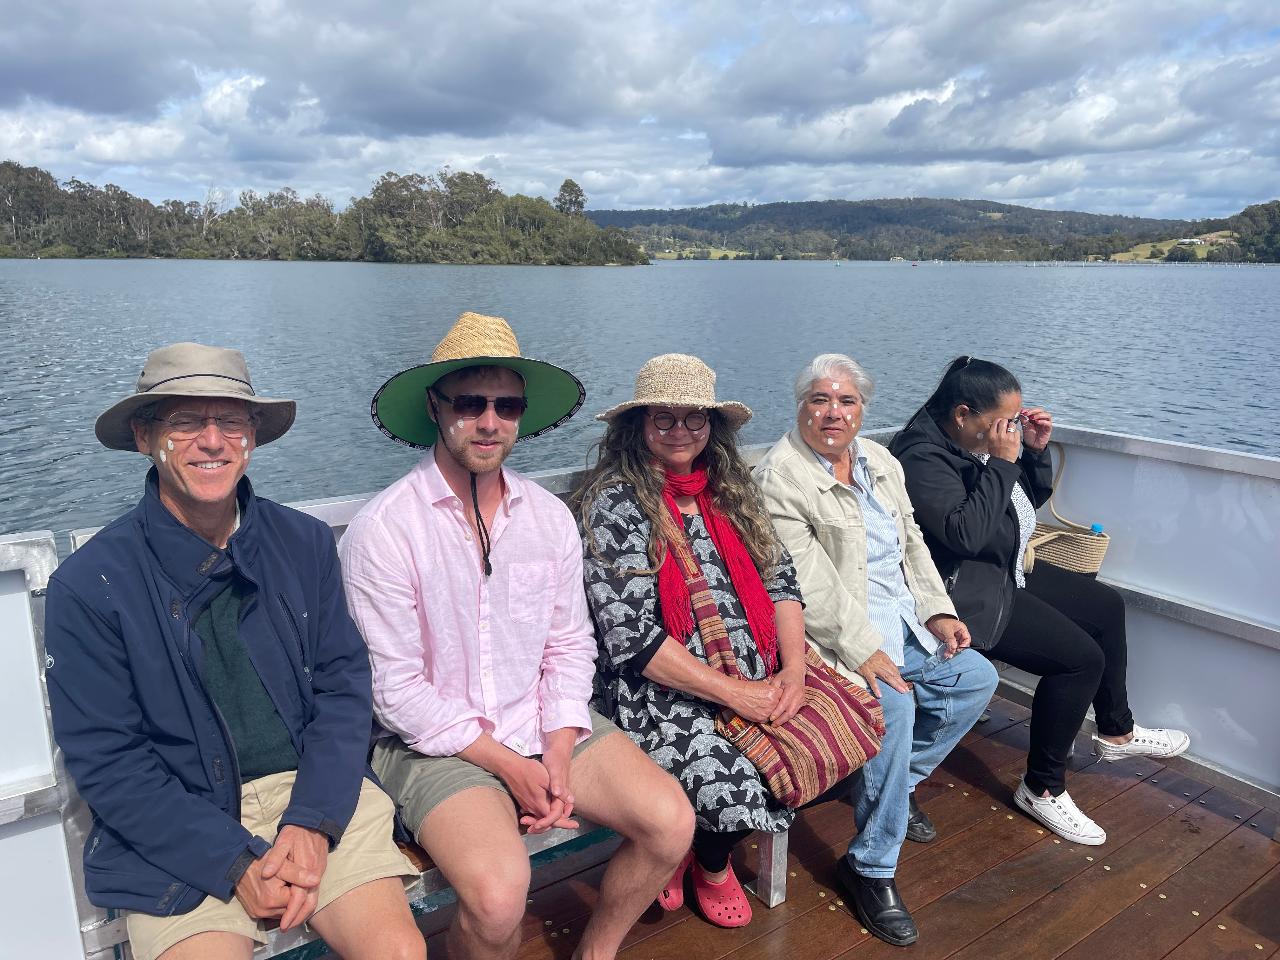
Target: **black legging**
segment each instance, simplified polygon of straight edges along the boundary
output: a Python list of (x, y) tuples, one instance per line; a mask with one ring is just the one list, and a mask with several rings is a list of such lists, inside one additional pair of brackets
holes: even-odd
[(753, 832), (749, 830), (714, 832), (698, 827), (694, 832), (692, 847), (695, 858), (704, 871), (714, 873), (724, 870), (728, 863), (733, 847)]
[(1065, 789), (1065, 773), (1069, 749), (1092, 701), (1099, 735), (1116, 736), (1128, 734), (1134, 726), (1126, 689), (1127, 652), (1124, 605), (1119, 593), (1089, 576), (1070, 572), (1042, 562), (1027, 577), (1027, 588), (1016, 591), (1011, 618), (999, 642), (989, 652), (992, 657), (1041, 677), (1033, 699), (1026, 784), (1037, 796), (1047, 790), (1055, 797)]

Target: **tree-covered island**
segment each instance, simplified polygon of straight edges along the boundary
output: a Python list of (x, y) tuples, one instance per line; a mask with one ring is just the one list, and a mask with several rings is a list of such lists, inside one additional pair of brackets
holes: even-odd
[(365, 196), (354, 197), (342, 211), (324, 196), (301, 197), (289, 187), (264, 194), (243, 191), (234, 206), (220, 191), (209, 191), (203, 201), (170, 200), (157, 204), (109, 184), (102, 188), (74, 178), (61, 184), (45, 170), (0, 161), (0, 257), (134, 257), (281, 260), (356, 261), (399, 263), (602, 265), (648, 263), (647, 255), (617, 228), (601, 228), (581, 214), (586, 200), (577, 183), (566, 179), (554, 205), (543, 198), (504, 194), (493, 180), (479, 173), (442, 170), (433, 175), (385, 173)]

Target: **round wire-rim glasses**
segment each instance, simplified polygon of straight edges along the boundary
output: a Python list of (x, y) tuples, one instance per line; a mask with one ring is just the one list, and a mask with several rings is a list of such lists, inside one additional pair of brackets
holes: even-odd
[(709, 419), (708, 412), (701, 410), (695, 410), (688, 413), (682, 418), (677, 418), (673, 413), (666, 411), (650, 412), (649, 416), (656, 429), (668, 431), (674, 428), (677, 423), (681, 423), (687, 431), (692, 433), (702, 429), (707, 423)]

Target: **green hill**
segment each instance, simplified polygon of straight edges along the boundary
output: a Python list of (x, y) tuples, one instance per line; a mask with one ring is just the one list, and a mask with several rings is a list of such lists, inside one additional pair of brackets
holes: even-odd
[(1199, 235), (1216, 229), (1240, 233), (1241, 259), (1277, 259), (1265, 242), (1252, 245), (1245, 238), (1271, 222), (1267, 212), (1254, 207), (1226, 220), (1201, 222), (1037, 209), (988, 201), (912, 198), (855, 201), (837, 200), (758, 204), (720, 204), (697, 208), (587, 211), (587, 215), (601, 226), (621, 228), (651, 254), (711, 248), (737, 250), (752, 258), (817, 258), (888, 259), (895, 256), (913, 259), (1000, 260), (1075, 260), (1107, 258), (1143, 244)]

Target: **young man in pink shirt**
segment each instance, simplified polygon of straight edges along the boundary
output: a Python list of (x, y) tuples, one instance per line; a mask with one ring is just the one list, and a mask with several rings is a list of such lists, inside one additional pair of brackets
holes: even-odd
[(400, 816), (457, 892), (460, 910), (448, 933), (451, 957), (504, 958), (515, 954), (531, 873), (520, 833), (576, 826), (575, 812), (624, 837), (601, 882), (600, 896), (574, 957), (612, 958), (626, 933), (670, 877), (690, 845), (694, 816), (681, 788), (608, 720), (588, 709), (597, 647), (584, 596), (581, 541), (571, 513), (554, 495), (502, 465), (517, 440), (539, 435), (570, 419), (586, 396), (579, 381), (561, 368), (520, 356), (514, 333), (503, 319), (466, 312), (437, 346), (430, 363), (399, 373), (373, 398), (373, 419), (391, 439), (428, 452), (410, 473), (377, 496), (353, 520), (339, 545), (350, 609), (370, 648), (376, 716), (389, 735), (375, 746), (374, 769), (399, 806)]

